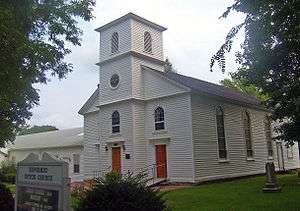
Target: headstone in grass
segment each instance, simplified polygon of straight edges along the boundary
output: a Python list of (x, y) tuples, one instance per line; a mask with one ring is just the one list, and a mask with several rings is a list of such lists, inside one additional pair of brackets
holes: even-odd
[(273, 162), (267, 162), (265, 167), (266, 169), (266, 174), (267, 180), (265, 185), (263, 189), (263, 192), (279, 192), (281, 191), (281, 187), (278, 184), (276, 178), (275, 171), (275, 167)]

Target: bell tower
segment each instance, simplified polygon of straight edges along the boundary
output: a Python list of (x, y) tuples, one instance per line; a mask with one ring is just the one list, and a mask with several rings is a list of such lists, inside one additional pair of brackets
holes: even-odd
[(99, 74), (100, 80), (100, 105), (110, 103), (110, 102), (132, 98), (143, 98), (143, 90), (141, 65), (148, 66), (159, 70), (163, 70), (164, 61), (162, 32), (166, 30), (166, 28), (145, 19), (132, 13), (129, 13), (117, 19), (96, 29), (96, 31), (100, 33), (100, 56), (98, 65), (100, 68)]

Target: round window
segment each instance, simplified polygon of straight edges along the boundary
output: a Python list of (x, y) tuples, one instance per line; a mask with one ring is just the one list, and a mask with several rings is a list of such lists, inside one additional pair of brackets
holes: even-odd
[(110, 80), (110, 83), (111, 87), (115, 88), (116, 87), (118, 86), (119, 82), (119, 76), (117, 74), (113, 74)]

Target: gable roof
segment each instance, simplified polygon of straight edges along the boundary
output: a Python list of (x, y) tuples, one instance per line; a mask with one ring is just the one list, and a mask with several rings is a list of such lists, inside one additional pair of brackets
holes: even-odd
[(121, 22), (130, 18), (142, 23), (143, 23), (152, 27), (160, 31), (165, 31), (167, 28), (164, 27), (148, 20), (139, 16), (131, 12), (121, 17), (106, 24), (96, 29), (95, 30), (95, 31), (100, 32), (103, 30), (108, 28)]
[(7, 149), (8, 147), (8, 151), (12, 150), (23, 149), (30, 149), (37, 148), (35, 149), (46, 148), (66, 147), (69, 146), (82, 146), (83, 144), (83, 128), (79, 127), (81, 128), (76, 128), (60, 130), (44, 132), (19, 136), (16, 137), (16, 139), (13, 144), (8, 144)]
[(262, 101), (261, 101), (255, 97), (252, 96), (242, 92), (231, 89), (221, 85), (219, 85), (198, 79), (191, 77), (185, 76), (174, 72), (168, 71), (170, 72), (164, 72), (152, 69), (153, 68), (145, 67), (147, 68), (155, 71), (166, 77), (168, 79), (170, 79), (186, 87), (190, 88), (193, 92), (216, 96), (237, 102), (249, 104), (256, 106), (262, 106)]
[(99, 86), (94, 92), (85, 103), (78, 112), (78, 113), (82, 115), (86, 113), (92, 105), (93, 103), (99, 99)]

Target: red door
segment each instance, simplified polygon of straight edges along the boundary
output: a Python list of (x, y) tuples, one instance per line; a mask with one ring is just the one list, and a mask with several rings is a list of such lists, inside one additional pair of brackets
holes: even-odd
[(166, 149), (166, 145), (155, 145), (156, 157), (157, 174), (157, 178), (167, 178), (167, 168)]
[(121, 152), (120, 147), (115, 147), (113, 148), (112, 149), (112, 171), (116, 172), (121, 173)]

